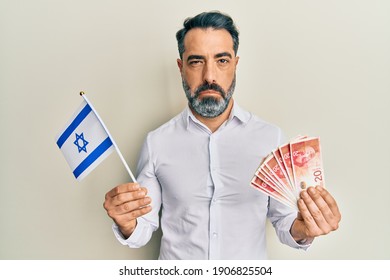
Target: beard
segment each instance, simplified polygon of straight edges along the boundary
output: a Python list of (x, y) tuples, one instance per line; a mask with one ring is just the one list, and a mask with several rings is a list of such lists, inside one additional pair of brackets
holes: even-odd
[[(211, 84), (206, 83), (206, 82), (197, 88), (192, 95), (191, 90), (186, 80), (182, 76), (182, 84), (187, 98), (189, 102), (189, 106), (198, 114), (203, 117), (208, 118), (213, 118), (218, 116), (222, 114), (226, 109), (233, 94), (235, 87), (236, 79), (235, 75), (230, 86), (226, 93), (222, 88), (222, 87), (215, 83)], [(212, 90), (217, 92), (222, 96), (219, 98), (217, 98), (210, 96), (200, 98), (201, 92), (202, 92), (207, 90)]]

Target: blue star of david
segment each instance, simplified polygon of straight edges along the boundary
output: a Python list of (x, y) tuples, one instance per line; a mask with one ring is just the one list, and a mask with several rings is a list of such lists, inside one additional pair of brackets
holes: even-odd
[[(82, 150), (83, 151), (87, 153), (86, 146), (87, 146), (89, 142), (84, 139), (84, 136), (82, 132), (79, 136), (77, 133), (75, 133), (76, 137), (76, 141), (75, 139), (74, 143), (78, 148), (78, 150), (79, 154)], [(82, 144), (80, 147), (79, 140), (83, 141), (82, 142)]]

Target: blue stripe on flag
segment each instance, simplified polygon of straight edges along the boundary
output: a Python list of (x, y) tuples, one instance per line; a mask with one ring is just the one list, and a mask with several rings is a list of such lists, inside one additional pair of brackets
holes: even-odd
[(79, 166), (77, 166), (73, 173), (76, 178), (81, 174), (96, 160), (108, 149), (113, 145), (112, 141), (111, 141), (110, 137), (107, 137), (90, 155), (81, 162)]
[(90, 106), (87, 103), (86, 105), (80, 112), (72, 122), (66, 129), (59, 138), (57, 142), (57, 146), (58, 145), (60, 149), (62, 146), (68, 138), (78, 126), (92, 110)]

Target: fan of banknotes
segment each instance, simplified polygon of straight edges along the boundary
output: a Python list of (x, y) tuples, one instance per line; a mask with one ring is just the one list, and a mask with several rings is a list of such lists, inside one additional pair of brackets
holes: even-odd
[(264, 160), (256, 171), (251, 183), (252, 186), (286, 205), (298, 210), (297, 203), (300, 192), (310, 186), (320, 186), (324, 187), (324, 174), (319, 137), (314, 137), (300, 136), (295, 138), (290, 142), (281, 146), (276, 149), (267, 157)]

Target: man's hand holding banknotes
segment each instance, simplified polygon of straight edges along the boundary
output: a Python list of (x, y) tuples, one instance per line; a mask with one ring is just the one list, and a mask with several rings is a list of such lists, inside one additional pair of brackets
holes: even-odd
[(326, 234), (337, 229), (341, 219), (341, 215), (336, 202), (332, 196), (325, 188), (323, 167), (321, 154), (320, 139), (317, 137), (305, 137), (299, 137), (273, 151), (263, 162), (257, 170), (252, 180), (251, 185), (282, 203), (299, 211), (297, 218), (294, 222), (290, 230), (291, 234), (296, 241), (300, 243), (311, 243), (315, 237)]

